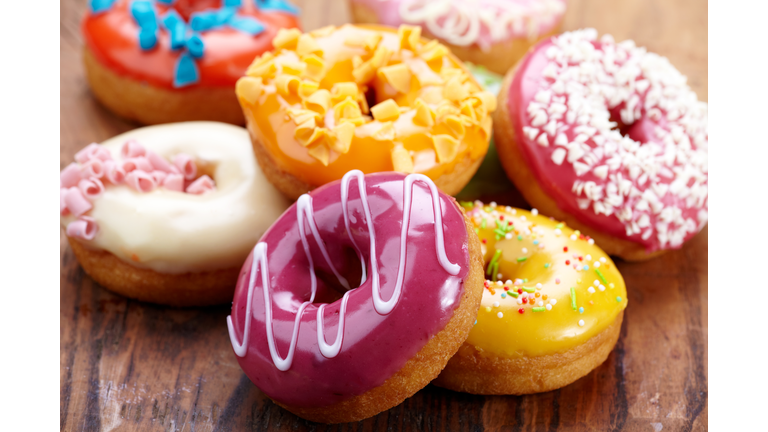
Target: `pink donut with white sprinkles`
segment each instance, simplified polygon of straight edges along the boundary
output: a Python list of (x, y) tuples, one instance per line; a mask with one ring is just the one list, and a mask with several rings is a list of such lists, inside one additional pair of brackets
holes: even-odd
[(596, 238), (607, 252), (631, 260), (647, 259), (665, 250), (678, 248), (706, 225), (708, 216), (708, 108), (687, 85), (686, 78), (663, 57), (647, 51), (630, 40), (616, 44), (610, 34), (599, 38), (594, 28), (561, 34), (537, 45), (506, 78), (500, 96), (500, 109), (495, 115), (495, 136), (501, 159), (507, 173), (530, 204)]

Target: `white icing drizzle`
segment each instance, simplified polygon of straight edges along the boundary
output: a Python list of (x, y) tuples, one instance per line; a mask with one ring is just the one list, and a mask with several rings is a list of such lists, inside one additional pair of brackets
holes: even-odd
[[(324, 334), (323, 313), (327, 304), (320, 305), (317, 312), (317, 336), (319, 349), (325, 358), (335, 358), (342, 348), (347, 303), (351, 291), (347, 282), (335, 269), (321, 239), (314, 220), (310, 195), (304, 194), (297, 201), (297, 220), (300, 235), (308, 261), (311, 278), (311, 297), (299, 307), (295, 318), (288, 355), (284, 358), (280, 356), (274, 341), (272, 311), (272, 303), (270, 291), (266, 243), (260, 242), (254, 247), (251, 271), (248, 288), (243, 342), (238, 342), (234, 330), (231, 315), (227, 317), (227, 324), (232, 345), (237, 356), (242, 357), (246, 356), (250, 330), (250, 325), (257, 270), (261, 269), (261, 276), (264, 295), (266, 331), (270, 353), (274, 364), (281, 371), (290, 370), (296, 347), (301, 318), (306, 307), (313, 303), (316, 292), (316, 281), (314, 266), (304, 228), (304, 216), (306, 218), (316, 242), (339, 282), (348, 289), (342, 298), (339, 315), (339, 323), (334, 344), (327, 344)], [(397, 281), (392, 296), (386, 302), (381, 298), (378, 267), (375, 247), (376, 241), (372, 215), (368, 203), (364, 175), (360, 170), (353, 170), (344, 175), (341, 182), (341, 201), (345, 222), (345, 227), (362, 263), (363, 269), (361, 284), (366, 281), (366, 270), (362, 253), (351, 234), (348, 212), (348, 187), (352, 177), (357, 179), (362, 203), (370, 238), (372, 288), (374, 309), (380, 314), (387, 315), (393, 310), (400, 297), (404, 275), (407, 233), (409, 224), (413, 184), (419, 181), (426, 184), (430, 190), (430, 195), (434, 213), (435, 245), (439, 263), (450, 275), (457, 275), (462, 267), (448, 260), (445, 249), (441, 207), (437, 188), (429, 178), (421, 174), (410, 174), (404, 180), (404, 205)]]
[(400, 3), (398, 11), (402, 20), (409, 23), (424, 23), (432, 34), (454, 45), (465, 46), (482, 42), (481, 29), (486, 28), (492, 42), (507, 40), (514, 35), (524, 35), (534, 40), (541, 32), (542, 28), (552, 25), (565, 12), (565, 3), (560, 0), (515, 1), (503, 0), (466, 1), (454, 0), (404, 0)]

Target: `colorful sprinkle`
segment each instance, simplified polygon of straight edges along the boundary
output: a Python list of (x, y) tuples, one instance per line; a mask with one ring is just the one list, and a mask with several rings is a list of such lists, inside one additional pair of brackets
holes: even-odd
[(571, 286), (570, 291), (571, 297), (571, 301), (572, 309), (575, 310), (577, 309), (576, 301), (576, 297), (575, 288)]
[(527, 258), (527, 257), (518, 257), (517, 260), (517, 262), (522, 262), (528, 259)]
[(578, 326), (584, 326), (585, 324), (584, 320), (579, 320), (578, 324), (580, 325)]
[(546, 310), (550, 311), (552, 308), (552, 304), (546, 304), (545, 306)]
[(518, 311), (520, 314), (524, 314), (525, 310), (524, 308), (519, 308)]
[(518, 293), (511, 291), (507, 291), (507, 294), (515, 298), (516, 298), (520, 295)]
[(506, 293), (502, 293), (501, 296), (502, 299), (506, 298), (507, 294), (506, 296)]
[(550, 267), (550, 263), (545, 263), (544, 266), (545, 268), (549, 268)]
[(598, 276), (603, 283), (606, 284), (608, 283), (606, 279), (600, 270), (596, 268), (595, 271)]
[(544, 307), (533, 307), (532, 310), (534, 312), (542, 312), (548, 310)]
[(579, 311), (580, 314), (583, 314), (584, 313), (584, 309), (583, 307), (579, 307), (578, 311)]
[(617, 302), (621, 302), (622, 300), (623, 299), (619, 296), (616, 297)]
[(503, 314), (502, 312), (498, 312), (497, 315), (498, 318), (503, 318)]
[(588, 265), (584, 265), (583, 268), (583, 270), (588, 270), (589, 268), (589, 266)]
[(528, 293), (533, 293), (535, 292), (535, 288), (531, 287), (523, 287), (522, 289)]

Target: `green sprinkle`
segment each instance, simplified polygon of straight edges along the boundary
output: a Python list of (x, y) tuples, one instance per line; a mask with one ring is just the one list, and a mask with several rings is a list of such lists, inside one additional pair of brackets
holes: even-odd
[(606, 279), (602, 273), (599, 269), (594, 269), (598, 276), (604, 284), (608, 284), (607, 280)]
[(535, 288), (531, 287), (522, 287), (523, 290), (529, 293), (533, 293), (535, 292)]
[(555, 228), (558, 229), (562, 228), (564, 225), (564, 223), (558, 223)]
[(492, 212), (493, 209), (489, 206), (485, 206), (487, 207), (484, 207), (484, 210), (488, 213)]
[(524, 280), (523, 278), (523, 283), (527, 283), (528, 281), (528, 280), (526, 277)]
[(617, 302), (621, 302), (622, 300), (623, 299), (619, 296), (616, 297)]
[(549, 268), (550, 267), (550, 263), (545, 263), (544, 266), (545, 268)]
[(479, 228), (475, 228), (476, 235), (477, 234), (479, 234)]
[(481, 229), (486, 229), (486, 220), (487, 219), (483, 218), (481, 224)]
[(506, 232), (502, 229), (497, 228), (497, 229), (494, 230), (494, 233), (496, 233), (496, 239), (498, 240), (506, 236)]
[(517, 238), (517, 239), (521, 241), (523, 239), (522, 235), (518, 235)]
[(464, 201), (459, 204), (463, 207), (468, 208), (470, 209), (474, 207), (474, 205), (472, 202)]
[(491, 279), (495, 282), (498, 278), (498, 274), (499, 262), (495, 262), (493, 268), (493, 273), (492, 275), (493, 279)]
[(494, 255), (488, 265), (488, 270), (487, 268), (486, 275), (492, 274), (491, 273), (494, 266), (495, 264), (497, 269), (498, 268), (498, 264), (497, 262), (501, 256), (502, 255), (502, 251), (501, 249), (497, 249), (494, 254)]
[(573, 310), (577, 310), (576, 299), (576, 295), (574, 286), (570, 288), (571, 298), (571, 305)]
[(517, 260), (517, 262), (522, 262), (528, 259), (527, 258), (527, 257), (518, 257)]
[(546, 307), (533, 307), (532, 310), (534, 312), (541, 312), (546, 311)]
[(513, 291), (507, 291), (507, 294), (515, 298), (516, 298), (520, 295), (517, 292)]

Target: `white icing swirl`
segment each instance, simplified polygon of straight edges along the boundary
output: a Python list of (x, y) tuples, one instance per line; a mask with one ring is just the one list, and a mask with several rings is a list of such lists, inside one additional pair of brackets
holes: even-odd
[[(398, 267), (398, 275), (392, 296), (386, 301), (381, 298), (376, 250), (376, 236), (367, 196), (364, 175), (360, 170), (352, 170), (344, 175), (341, 182), (341, 201), (346, 230), (356, 249), (363, 267), (362, 284), (366, 281), (366, 268), (362, 253), (351, 234), (348, 212), (348, 191), (350, 179), (357, 178), (360, 196), (369, 232), (373, 304), (377, 313), (384, 315), (390, 314), (399, 300), (402, 291), (408, 231), (412, 201), (412, 190), (414, 182), (422, 182), (429, 188), (434, 217), (435, 245), (439, 263), (450, 275), (457, 275), (461, 269), (460, 265), (449, 262), (445, 249), (441, 207), (437, 188), (429, 178), (421, 174), (410, 174), (404, 180), (404, 204), (402, 225), (400, 239), (400, 255)], [(304, 194), (299, 199), (296, 206), (299, 233), (308, 261), (311, 278), (311, 292), (310, 299), (302, 304), (296, 314), (288, 354), (284, 358), (280, 356), (274, 340), (272, 312), (272, 298), (270, 290), (267, 254), (267, 243), (259, 242), (254, 248), (250, 277), (247, 290), (246, 313), (242, 343), (237, 341), (231, 316), (227, 316), (227, 324), (232, 345), (237, 356), (242, 357), (246, 356), (250, 333), (253, 295), (256, 287), (256, 273), (261, 269), (262, 288), (264, 295), (266, 331), (270, 353), (274, 364), (281, 372), (290, 369), (296, 348), (301, 318), (305, 309), (313, 302), (316, 292), (316, 281), (313, 261), (304, 229), (304, 217), (306, 217), (316, 243), (320, 248), (323, 255), (341, 284), (349, 289), (347, 282), (336, 270), (331, 262), (314, 220), (310, 195)], [(318, 346), (323, 356), (330, 358), (337, 356), (342, 347), (345, 323), (346, 308), (349, 296), (353, 290), (348, 290), (341, 299), (338, 328), (335, 342), (329, 345), (324, 337), (323, 313), (327, 304), (320, 304), (316, 316)]]

